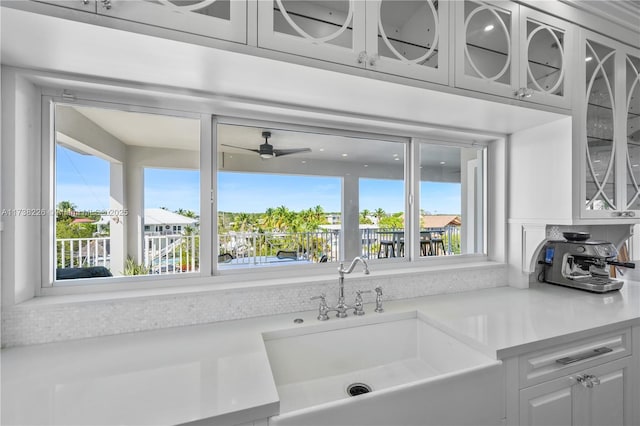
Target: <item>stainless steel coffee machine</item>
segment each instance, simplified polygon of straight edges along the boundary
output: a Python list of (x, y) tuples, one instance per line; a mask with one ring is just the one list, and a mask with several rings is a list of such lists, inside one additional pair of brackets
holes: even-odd
[(567, 232), (563, 233), (565, 240), (548, 241), (544, 248), (544, 260), (543, 281), (554, 284), (600, 293), (618, 290), (623, 286), (623, 282), (611, 278), (609, 274), (610, 265), (621, 267), (634, 268), (636, 264), (617, 261), (618, 251), (612, 243), (603, 241), (589, 241), (590, 234), (582, 232)]

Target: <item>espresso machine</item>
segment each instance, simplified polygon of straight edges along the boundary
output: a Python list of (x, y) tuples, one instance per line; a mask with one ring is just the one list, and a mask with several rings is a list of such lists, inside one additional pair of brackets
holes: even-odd
[(583, 232), (567, 232), (563, 233), (565, 240), (556, 240), (548, 241), (543, 248), (544, 252), (543, 269), (543, 281), (554, 284), (600, 293), (618, 290), (623, 286), (623, 282), (611, 278), (609, 272), (611, 265), (619, 267), (634, 268), (636, 264), (617, 261), (618, 251), (612, 243), (603, 241), (589, 241), (590, 234)]

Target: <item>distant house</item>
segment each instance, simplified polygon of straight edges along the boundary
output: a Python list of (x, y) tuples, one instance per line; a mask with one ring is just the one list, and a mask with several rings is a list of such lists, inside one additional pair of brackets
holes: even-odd
[(421, 228), (444, 228), (448, 226), (455, 226), (459, 227), (461, 224), (461, 217), (454, 215), (423, 215), (421, 218)]
[(184, 216), (164, 209), (156, 208), (144, 209), (144, 229), (145, 235), (174, 235), (184, 233), (185, 228), (188, 227), (195, 228), (198, 223), (197, 219)]
[(331, 213), (329, 214), (327, 214), (326, 217), (327, 223), (332, 225), (335, 224), (340, 224), (341, 222), (341, 214)]
[[(198, 224), (198, 219), (187, 217), (170, 211), (158, 208), (144, 209), (144, 231), (145, 235), (174, 235), (183, 234), (186, 227), (197, 228)], [(102, 231), (102, 227), (110, 223), (111, 216), (101, 216), (100, 220), (95, 223), (98, 225), (98, 232)]]

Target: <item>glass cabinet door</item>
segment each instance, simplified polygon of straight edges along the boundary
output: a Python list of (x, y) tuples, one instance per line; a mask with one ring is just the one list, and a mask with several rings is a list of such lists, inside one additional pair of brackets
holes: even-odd
[(625, 92), (626, 96), (625, 103), (625, 124), (627, 153), (626, 164), (626, 188), (627, 204), (626, 208), (629, 210), (640, 210), (640, 56), (636, 56), (628, 54), (625, 57)]
[(485, 2), (466, 0), (455, 3), (456, 27), (456, 60), (455, 85), (459, 87), (507, 96), (514, 96), (514, 88), (518, 82), (517, 65), (518, 47), (517, 43), (519, 22), (517, 18), (518, 8), (517, 4), (505, 1), (497, 2)]
[(520, 67), (520, 81), (518, 88), (522, 90), (521, 96), (530, 101), (567, 108), (571, 106), (570, 85), (567, 81), (567, 77), (571, 72), (571, 62), (566, 59), (572, 56), (574, 30), (570, 24), (521, 6), (520, 11), (520, 28), (522, 35), (520, 41), (521, 62)]
[(247, 2), (242, 0), (98, 0), (97, 13), (165, 28), (175, 29), (184, 32), (233, 41), (246, 44), (246, 13)]
[(448, 1), (428, 0), (382, 0), (366, 2), (367, 24), (367, 34), (366, 45), (369, 56), (367, 67), (380, 71), (443, 84), (448, 84), (448, 18), (450, 5)]
[(616, 114), (615, 89), (615, 49), (587, 38), (585, 42), (586, 49), (584, 58), (586, 70), (586, 163), (586, 182), (585, 207), (587, 211), (613, 211), (621, 209), (616, 192), (616, 158), (617, 152), (615, 139), (617, 136), (614, 124), (614, 118)]
[(352, 0), (266, 0), (258, 2), (258, 46), (317, 59), (364, 67), (367, 59), (365, 49), (365, 2)]

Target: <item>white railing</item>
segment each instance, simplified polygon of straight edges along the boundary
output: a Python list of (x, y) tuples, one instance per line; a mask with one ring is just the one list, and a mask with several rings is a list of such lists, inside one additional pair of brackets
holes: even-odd
[[(260, 265), (287, 262), (294, 260), (310, 262), (337, 262), (340, 258), (340, 230), (324, 230), (311, 232), (283, 233), (231, 232), (219, 235), (219, 265), (224, 268), (240, 265)], [(194, 235), (144, 235), (144, 256), (143, 263), (149, 274), (169, 274), (187, 272), (197, 272), (199, 268), (199, 235)], [(93, 238), (71, 238), (57, 239), (57, 268), (63, 268), (98, 266), (110, 267), (110, 237), (95, 237)], [(381, 236), (391, 232), (402, 233), (402, 229), (361, 228), (361, 256), (368, 258), (377, 258), (381, 252)], [(460, 253), (460, 227), (449, 226), (442, 228), (430, 228), (422, 230), (442, 239), (446, 255), (456, 254)], [(397, 256), (401, 255), (400, 247), (396, 247)], [(439, 250), (431, 254), (442, 254)]]
[(145, 235), (144, 240), (145, 247), (144, 254), (144, 264), (147, 269), (149, 274), (168, 274), (184, 272), (197, 272), (199, 269), (199, 235), (169, 235), (155, 236)]
[(109, 268), (110, 237), (93, 237), (91, 238), (65, 238), (56, 240), (57, 264), (57, 268), (72, 268), (96, 266), (102, 266)]
[(219, 245), (220, 262), (234, 265), (243, 264), (251, 264), (255, 265), (293, 260), (304, 260), (310, 262), (336, 262), (339, 258), (339, 231), (329, 230), (309, 232), (287, 233), (231, 232), (219, 235)]

